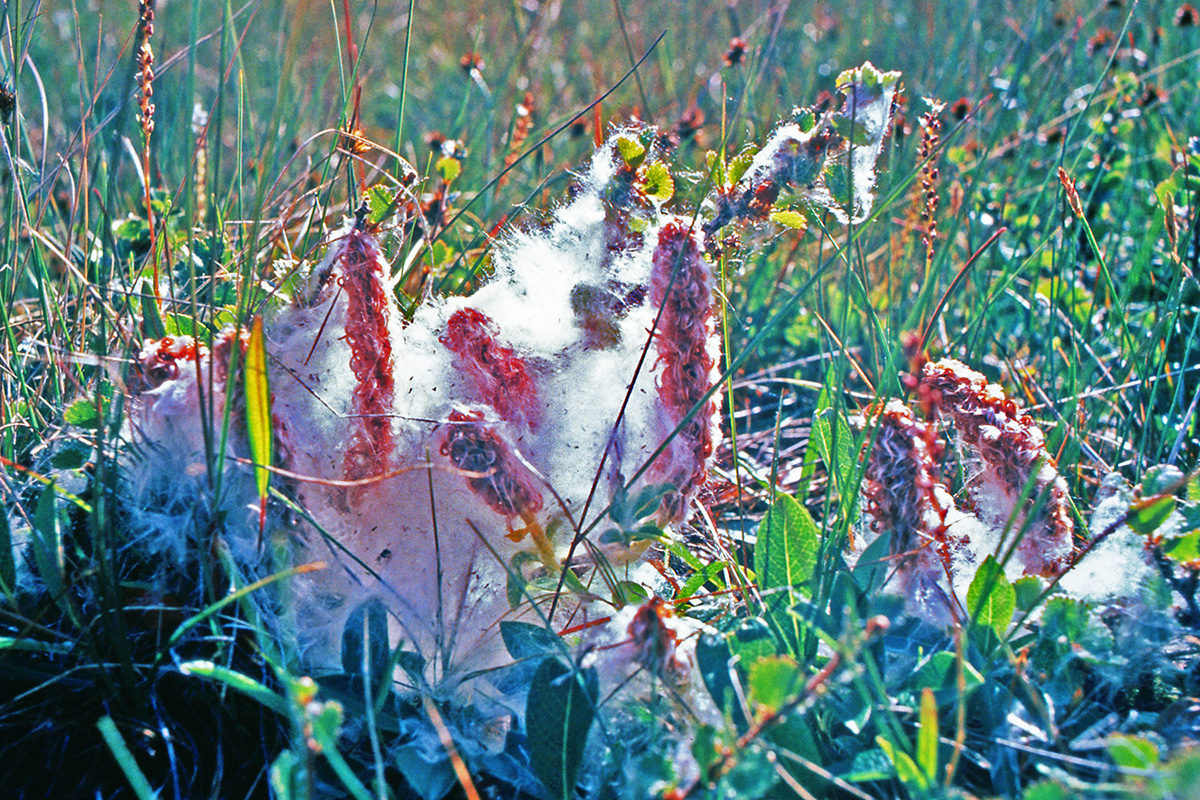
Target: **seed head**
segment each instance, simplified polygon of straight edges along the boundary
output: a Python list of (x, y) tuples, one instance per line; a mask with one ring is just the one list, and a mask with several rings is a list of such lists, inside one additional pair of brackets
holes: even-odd
[[(970, 483), (970, 490), (980, 509), (994, 525), (1004, 526), (1013, 516), (1019, 524), (1036, 506), (1036, 517), (1028, 522), (1028, 530), (1019, 547), (1026, 573), (1048, 576), (1060, 574), (1069, 564), (1073, 546), (1073, 522), (1069, 512), (1067, 487), (1045, 447), (1042, 431), (997, 385), (988, 383), (982, 375), (950, 358), (924, 365), (922, 377), (928, 395), (943, 414), (951, 419), (965, 450), (981, 459), (984, 470)], [(1034, 480), (1034, 491), (1021, 509), (1016, 506), (1030, 480)], [(1023, 525), (1014, 523), (1013, 530), (1020, 530)]]

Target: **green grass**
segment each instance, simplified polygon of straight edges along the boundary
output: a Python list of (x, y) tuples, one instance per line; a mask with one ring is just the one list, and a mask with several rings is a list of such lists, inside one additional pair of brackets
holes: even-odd
[[(1140, 533), (1155, 534), (1168, 503), (1197, 528), (1200, 398), (1200, 148), (1191, 139), (1199, 95), (1200, 25), (1179, 26), (1174, 2), (850, 3), (843, 12), (764, 3), (459, 3), (437, 8), (318, 2), (170, 3), (155, 18), (154, 125), (145, 177), (134, 73), (136, 7), (8, 3), (0, 64), (14, 107), (4, 115), (0, 181), (0, 451), (7, 518), (0, 542), (0, 795), (80, 797), (217, 797), (276, 796), (404, 796), (420, 777), (384, 761), (380, 745), (400, 724), (441, 730), (425, 708), (364, 702), (362, 672), (324, 683), (315, 702), (300, 665), (239, 597), (218, 607), (217, 563), (190, 577), (208, 602), (196, 606), (147, 593), (149, 566), (123, 553), (116, 443), (124, 412), (123, 386), (142, 341), (168, 331), (206, 335), (258, 311), (276, 259), (317, 256), (325, 226), (354, 211), (358, 184), (391, 186), (404, 177), (396, 152), (417, 170), (416, 192), (441, 214), (399, 288), (410, 305), (424, 292), (461, 293), (477, 285), (498, 226), (536, 224), (594, 148), (595, 127), (637, 117), (672, 132), (694, 107), (705, 123), (673, 151), (677, 208), (691, 211), (704, 193), (708, 152), (759, 142), (793, 106), (813, 104), (842, 70), (866, 61), (904, 74), (903, 126), (886, 142), (873, 217), (852, 229), (814, 213), (804, 234), (784, 228), (744, 231), (745, 253), (721, 263), (729, 374), (727, 412), (736, 432), (720, 455), (720, 488), (709, 506), (745, 564), (712, 570), (686, 550), (676, 554), (701, 576), (674, 600), (716, 627), (701, 643), (701, 680), (714, 695), (743, 693), (724, 723), (697, 723), (693, 752), (706, 772), (698, 781), (671, 775), (671, 753), (656, 743), (654, 721), (679, 709), (647, 708), (625, 755), (650, 793), (673, 787), (692, 796), (863, 796), (1186, 796), (1198, 761), (1181, 746), (1198, 735), (1196, 657), (1182, 634), (1200, 624), (1169, 606), (1195, 602), (1194, 541), (1156, 550), (1165, 578), (1133, 607), (1111, 611), (1013, 586), (1015, 618), (1038, 611), (1036, 626), (1014, 629), (983, 605), (956, 635), (900, 615), (900, 602), (879, 593), (882, 570), (844, 565), (840, 552), (857, 523), (863, 438), (845, 422), (871, 400), (904, 395), (905, 333), (923, 333), (929, 354), (959, 358), (1000, 384), (1041, 422), (1082, 524), (1104, 477), (1116, 474), (1145, 491), (1128, 516)], [(760, 600), (723, 592), (756, 568), (753, 540), (795, 534), (798, 527), (815, 535), (811, 563), (788, 565), (779, 581), (759, 569)], [(937, 233), (928, 256), (918, 230), (924, 97), (947, 102), (936, 152)], [(32, 558), (50, 597), (19, 597), (9, 527), (33, 530)], [(580, 701), (584, 684), (539, 688), (554, 702)], [(458, 792), (449, 755), (426, 778)], [(750, 46), (742, 64), (722, 62), (734, 35)], [(1058, 169), (1078, 186), (1082, 219), (1073, 212)], [(451, 159), (429, 146), (435, 134), (461, 142)], [(479, 786), (510, 791), (503, 773), (482, 771)], [(1166, 463), (1193, 479), (1174, 483), (1148, 468)], [(146, 223), (146, 179), (154, 195), (156, 233)], [(363, 145), (352, 157), (340, 132), (354, 128)], [(581, 722), (563, 710), (571, 753)], [(533, 126), (518, 135), (527, 91)], [(468, 52), (484, 62), (476, 74), (459, 65)], [(154, 312), (155, 269), (167, 302)], [(397, 234), (388, 256), (410, 256)]]

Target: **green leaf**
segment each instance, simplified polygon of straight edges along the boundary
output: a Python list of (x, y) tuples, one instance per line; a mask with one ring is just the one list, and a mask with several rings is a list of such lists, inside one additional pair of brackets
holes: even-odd
[[(932, 654), (918, 669), (912, 680), (912, 686), (915, 690), (929, 688), (936, 691), (955, 685), (957, 679), (957, 657), (952, 651), (940, 651)], [(964, 661), (965, 682), (968, 689), (983, 683), (984, 679), (977, 669), (968, 662)]]
[(12, 539), (8, 516), (4, 510), (0, 509), (0, 591), (11, 599), (16, 585), (16, 573)]
[(925, 687), (921, 693), (919, 713), (919, 728), (917, 734), (917, 763), (930, 783), (936, 782), (938, 778), (938, 711), (933, 690)]
[(304, 760), (299, 757), (291, 750), (283, 750), (272, 763), (269, 775), (269, 780), (272, 791), (272, 796), (280, 800), (296, 800), (305, 796), (302, 784), (306, 771)]
[(573, 796), (578, 771), (581, 764), (588, 733), (592, 723), (599, 694), (598, 679), (594, 669), (579, 670), (553, 657), (545, 660), (538, 668), (531, 681), (527, 703), (526, 730), (531, 766), (552, 797), (566, 799)]
[(710, 766), (717, 764), (721, 757), (717, 747), (716, 729), (710, 725), (700, 724), (696, 730), (691, 748), (692, 755), (702, 772), (706, 772)]
[(674, 181), (666, 165), (657, 161), (648, 166), (643, 181), (643, 192), (660, 205), (669, 201), (674, 193)]
[(501, 637), (510, 656), (516, 661), (553, 654), (561, 649), (561, 641), (553, 632), (540, 625), (517, 621), (501, 621), (499, 625)]
[(1042, 636), (1051, 639), (1063, 638), (1068, 642), (1077, 642), (1087, 630), (1089, 624), (1087, 603), (1064, 596), (1055, 596), (1048, 599), (1042, 612)]
[(614, 600), (619, 606), (630, 605), (639, 605), (647, 601), (650, 595), (646, 587), (637, 582), (629, 580), (616, 582), (613, 587)]
[(1200, 530), (1200, 505), (1192, 502), (1181, 503), (1178, 507), (1183, 522), (1182, 527), (1182, 531), (1193, 531)]
[(726, 166), (723, 155), (713, 151), (707, 151), (705, 155), (707, 167), (711, 176), (713, 184), (718, 187), (725, 187)]
[(453, 789), (457, 782), (452, 763), (444, 751), (431, 752), (430, 743), (417, 739), (401, 745), (394, 750), (393, 761), (402, 774), (409, 787), (423, 800), (441, 800)]
[(774, 210), (769, 215), (769, 219), (777, 224), (803, 232), (807, 227), (807, 222), (804, 216), (799, 212), (792, 210)]
[(50, 597), (66, 611), (65, 566), (65, 555), (56, 501), (56, 485), (52, 482), (43, 489), (36, 506), (33, 521), (31, 544), (36, 569)]
[(893, 745), (891, 741), (881, 736), (877, 736), (876, 742), (892, 762), (895, 767), (897, 777), (908, 787), (914, 787), (922, 791), (929, 788), (929, 781), (921, 770), (909, 755), (901, 749)]
[(772, 504), (759, 528), (754, 553), (754, 562), (760, 590), (785, 587), (793, 588), (809, 580), (814, 573), (819, 539), (817, 528), (806, 508), (789, 495), (779, 495)]
[(196, 675), (213, 680), (239, 692), (255, 700), (265, 707), (282, 716), (287, 716), (289, 710), (286, 700), (260, 682), (235, 670), (203, 660), (184, 662), (179, 665), (179, 671), (185, 675)]
[(1181, 563), (1194, 561), (1200, 558), (1200, 529), (1179, 537), (1174, 537), (1164, 540), (1161, 546), (1163, 553), (1175, 561)]
[(837, 88), (842, 91), (846, 91), (854, 83), (860, 83), (867, 89), (882, 89), (895, 87), (901, 76), (900, 71), (881, 71), (876, 68), (869, 61), (856, 68), (848, 69), (840, 73), (836, 81)]
[(684, 562), (691, 570), (698, 570), (702, 569), (704, 565), (699, 559), (687, 546), (680, 542), (676, 542), (666, 546), (670, 553)]
[(1143, 770), (1154, 769), (1160, 765), (1160, 757), (1158, 748), (1153, 742), (1141, 737), (1118, 734), (1114, 734), (1107, 738), (1106, 744), (1109, 755), (1118, 767)]
[(1156, 465), (1147, 469), (1141, 483), (1141, 496), (1152, 500), (1152, 496), (1163, 494), (1172, 494), (1180, 488), (1180, 484), (1184, 482), (1185, 475), (1179, 468), (1171, 465)]
[(94, 452), (93, 448), (84, 442), (71, 440), (63, 443), (51, 456), (50, 462), (53, 467), (60, 470), (79, 471), (84, 467)]
[(811, 108), (798, 109), (793, 115), (793, 122), (799, 127), (802, 132), (807, 133), (813, 130), (816, 125), (818, 120), (816, 115)]
[[(675, 490), (674, 485), (667, 483), (645, 485), (631, 498), (625, 487), (619, 487), (610, 505), (609, 516), (623, 531), (632, 531), (647, 528), (643, 521), (657, 513), (664, 497)], [(661, 528), (656, 528), (656, 533), (649, 538), (659, 538), (663, 535)]]
[(726, 169), (726, 175), (729, 187), (737, 184), (753, 162), (754, 157), (758, 151), (758, 146), (752, 144), (744, 148), (735, 156), (729, 162)]
[(109, 716), (104, 716), (97, 723), (103, 739), (114, 757), (138, 800), (154, 800), (158, 795), (153, 790), (148, 780), (140, 768), (133, 754), (125, 743), (114, 721)]
[(719, 711), (731, 713), (735, 724), (744, 725), (746, 721), (739, 705), (730, 675), (732, 667), (730, 663), (733, 656), (727, 637), (715, 634), (703, 633), (696, 645), (696, 663), (705, 687)]
[(389, 189), (381, 184), (377, 184), (367, 189), (365, 198), (368, 204), (368, 212), (367, 221), (374, 226), (382, 224), (391, 214), (395, 208), (394, 204), (396, 195)]
[(666, 541), (667, 537), (662, 528), (657, 525), (651, 523), (647, 523), (640, 526), (634, 530), (624, 532), (623, 538), (628, 543), (634, 543), (644, 541)]
[(94, 398), (84, 398), (73, 403), (64, 410), (63, 419), (66, 424), (93, 430), (98, 429), (100, 422), (100, 416)]
[(616, 139), (616, 147), (620, 156), (627, 166), (632, 169), (636, 169), (643, 163), (646, 153), (645, 147), (638, 141), (623, 136)]
[(693, 597), (704, 585), (717, 578), (728, 565), (728, 562), (722, 560), (705, 565), (693, 573), (679, 589), (676, 595), (676, 599), (687, 599)]
[(712, 796), (723, 798), (737, 798), (737, 800), (759, 800), (763, 798), (776, 796), (770, 791), (778, 784), (779, 779), (767, 749), (754, 741), (736, 752), (736, 756), (726, 772), (718, 781)]
[(760, 711), (776, 713), (790, 700), (795, 696), (797, 687), (801, 682), (802, 674), (798, 664), (791, 656), (779, 655), (759, 659), (749, 666), (749, 700)]
[(1175, 509), (1175, 498), (1169, 494), (1163, 494), (1135, 501), (1131, 504), (1126, 521), (1127, 525), (1139, 535), (1146, 536), (1154, 534), (1167, 520)]
[(1015, 610), (1015, 591), (1005, 575), (1002, 568), (993, 555), (989, 555), (979, 567), (968, 589), (967, 598), (967, 611), (979, 624), (991, 629), (1002, 638), (1011, 621)]
[(518, 551), (509, 562), (508, 575), (506, 585), (506, 596), (511, 608), (515, 609), (525, 601), (528, 584), (524, 577), (523, 567), (530, 563), (537, 562), (537, 555), (527, 551)]
[(842, 493), (855, 477), (856, 459), (853, 451), (854, 435), (844, 415), (832, 406), (834, 398), (828, 387), (837, 385), (838, 378), (831, 367), (825, 377), (823, 387), (818, 397), (808, 446), (805, 451), (801, 476), (801, 486), (814, 475), (816, 462), (819, 458), (835, 481), (835, 487)]
[(1031, 575), (1020, 577), (1013, 585), (1016, 608), (1024, 612), (1031, 611), (1043, 592), (1043, 584), (1041, 578)]
[(349, 616), (342, 633), (341, 657), (343, 670), (347, 675), (368, 679), (372, 694), (376, 694), (385, 682), (390, 682), (391, 651), (389, 646), (387, 612), (386, 608), (378, 598), (371, 598), (354, 609)]
[(840, 776), (844, 780), (851, 782), (882, 781), (892, 778), (896, 773), (894, 762), (883, 748), (860, 751), (854, 756), (847, 771)]
[(262, 316), (257, 316), (253, 323), (246, 352), (244, 376), (247, 426), (251, 457), (255, 465), (255, 475), (260, 507), (260, 535), (265, 527), (265, 516), (270, 476), (269, 466), (272, 462), (272, 425), (266, 355)]
[(141, 307), (143, 319), (143, 330), (148, 339), (160, 339), (167, 335), (167, 331), (160, 313), (157, 300), (149, 294), (141, 294)]
[(852, 573), (855, 582), (862, 591), (867, 592), (873, 591), (883, 584), (891, 565), (890, 558), (892, 531), (886, 531), (877, 536), (861, 553), (853, 568)]
[(444, 182), (448, 184), (454, 181), (458, 177), (461, 172), (461, 164), (458, 159), (451, 156), (444, 156), (435, 163), (435, 168)]
[(1022, 800), (1068, 800), (1076, 795), (1074, 791), (1069, 791), (1059, 783), (1048, 781), (1031, 785), (1022, 795)]

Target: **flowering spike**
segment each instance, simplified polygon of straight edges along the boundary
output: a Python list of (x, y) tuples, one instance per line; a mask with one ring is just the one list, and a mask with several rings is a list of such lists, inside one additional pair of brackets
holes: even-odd
[(543, 506), (543, 500), (540, 492), (505, 440), (485, 419), (482, 412), (456, 409), (449, 414), (442, 438), (440, 450), (456, 468), (472, 474), (468, 481), (470, 488), (495, 512), (509, 519), (520, 518), (537, 513)]
[(701, 246), (690, 227), (679, 220), (662, 226), (654, 253), (650, 285), (650, 302), (662, 309), (655, 336), (655, 344), (661, 372), (658, 382), (659, 398), (665, 409), (667, 433), (684, 423), (655, 465), (655, 474), (676, 487), (676, 491), (664, 498), (662, 511), (668, 520), (681, 520), (687, 516), (687, 502), (706, 481), (711, 459), (719, 433), (718, 396), (709, 392), (715, 384), (719, 344), (716, 334), (712, 274), (701, 253)]
[(685, 688), (689, 679), (690, 664), (679, 653), (681, 641), (673, 608), (656, 595), (639, 607), (627, 628), (632, 650), (632, 660), (659, 678), (665, 680), (677, 689)]
[(356, 415), (344, 461), (346, 479), (357, 480), (385, 472), (390, 467), (393, 444), (391, 423), (394, 389), (392, 351), (388, 328), (388, 297), (384, 279), (385, 267), (378, 243), (362, 224), (355, 222), (343, 237), (334, 258), (339, 284), (347, 296), (345, 335), (351, 351), (350, 366), (357, 382), (353, 392), (353, 411)]
[(498, 342), (496, 326), (489, 317), (476, 309), (464, 308), (453, 313), (446, 324), (446, 332), (439, 338), (459, 359), (459, 368), (471, 377), (482, 401), (496, 410), (502, 419), (511, 422), (525, 421), (532, 430), (536, 430), (540, 419), (536, 385), (529, 368), (513, 349)]
[(868, 423), (875, 426), (874, 445), (869, 458), (862, 489), (872, 528), (880, 533), (891, 531), (891, 552), (902, 586), (916, 599), (940, 586), (942, 577), (951, 574), (953, 544), (947, 534), (947, 516), (953, 504), (949, 494), (936, 477), (942, 446), (932, 425), (918, 421), (900, 400), (892, 400), (869, 416)]
[(136, 384), (133, 388), (139, 393), (155, 389), (168, 381), (179, 378), (179, 361), (192, 361), (208, 355), (208, 348), (189, 336), (167, 336), (159, 339), (146, 342), (141, 351), (138, 361), (139, 373), (136, 377)]
[[(440, 452), (449, 459), (454, 467), (468, 473), (467, 483), (473, 492), (494, 511), (510, 522), (509, 538), (518, 542), (530, 533), (540, 556), (549, 568), (558, 562), (536, 516), (543, 507), (544, 501), (531, 476), (505, 440), (485, 418), (481, 411), (456, 409), (450, 412), (441, 439)], [(511, 528), (513, 519), (525, 522), (522, 528)]]
[[(1045, 449), (1043, 432), (997, 385), (988, 383), (982, 375), (951, 358), (925, 364), (922, 374), (923, 393), (930, 397), (943, 413), (949, 415), (965, 447), (981, 459), (986, 468), (971, 482), (970, 490), (981, 510), (991, 518), (987, 521), (1000, 528), (1015, 516), (1014, 531), (1023, 527), (1024, 517), (1038, 503), (1037, 517), (1028, 521), (1028, 530), (1018, 549), (1027, 573), (1048, 576), (1060, 574), (1069, 566), (1073, 548), (1073, 523), (1069, 511), (1066, 483), (1056, 470), (1054, 460)], [(1017, 508), (1018, 501), (1032, 478), (1034, 489), (1024, 508)]]

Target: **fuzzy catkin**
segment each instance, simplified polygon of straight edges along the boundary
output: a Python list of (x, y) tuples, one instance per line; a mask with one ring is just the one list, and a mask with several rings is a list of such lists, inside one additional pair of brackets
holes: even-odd
[(931, 424), (917, 420), (909, 409), (899, 400), (892, 400), (868, 416), (868, 424), (874, 427), (874, 442), (863, 479), (862, 492), (871, 526), (877, 533), (891, 532), (890, 550), (894, 568), (902, 591), (927, 607), (932, 593), (946, 598), (937, 588), (952, 576), (955, 545), (947, 531), (947, 517), (953, 506), (952, 499), (936, 476), (942, 447)]
[(719, 395), (711, 391), (717, 378), (716, 367), (718, 357), (712, 273), (701, 252), (701, 245), (691, 228), (681, 221), (672, 221), (662, 227), (654, 253), (650, 285), (650, 302), (661, 310), (654, 341), (661, 368), (658, 387), (659, 397), (664, 407), (666, 423), (679, 431), (668, 443), (667, 458), (656, 462), (656, 472), (677, 490), (663, 499), (663, 513), (671, 520), (683, 519), (687, 513), (687, 503), (706, 481), (719, 430)]
[[(498, 514), (509, 520), (531, 517), (544, 508), (541, 494), (506, 442), (485, 420), (483, 414), (477, 411), (454, 410), (449, 416), (441, 438), (440, 452), (449, 459), (454, 467), (469, 474), (467, 482), (473, 492)], [(519, 541), (520, 536), (509, 535)]]
[(339, 282), (347, 297), (345, 335), (351, 352), (349, 365), (355, 377), (353, 430), (344, 459), (345, 477), (349, 480), (357, 480), (385, 472), (390, 465), (394, 445), (391, 428), (394, 388), (392, 350), (388, 326), (389, 305), (384, 284), (384, 265), (377, 241), (358, 223), (351, 228), (339, 246), (340, 250), (335, 260)]
[(496, 324), (485, 314), (473, 308), (463, 308), (453, 313), (447, 321), (445, 333), (439, 339), (455, 355), (458, 368), (471, 377), (480, 400), (495, 410), (503, 420), (512, 422), (525, 421), (532, 430), (537, 428), (540, 417), (537, 388), (531, 370), (512, 348), (498, 342)]
[[(1013, 530), (1028, 529), (1018, 548), (1027, 574), (1051, 576), (1060, 574), (1069, 566), (1073, 548), (1073, 522), (1070, 515), (1067, 487), (1045, 447), (1043, 431), (1000, 388), (953, 358), (925, 364), (921, 379), (927, 393), (939, 410), (950, 418), (966, 450), (979, 456), (984, 468), (969, 487), (973, 498), (992, 524), (1001, 527), (1014, 519)], [(1027, 501), (1019, 505), (1020, 498), (1032, 479), (1034, 487)]]

